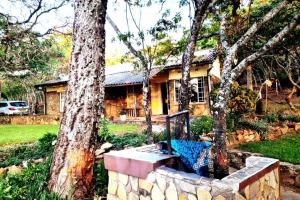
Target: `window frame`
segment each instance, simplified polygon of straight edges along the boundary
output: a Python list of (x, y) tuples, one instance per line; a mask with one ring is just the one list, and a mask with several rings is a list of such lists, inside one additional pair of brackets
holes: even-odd
[[(197, 90), (197, 101), (194, 102), (190, 101), (191, 104), (201, 104), (206, 103), (205, 85), (205, 77), (207, 76), (201, 76), (197, 77), (190, 78), (192, 79), (197, 79), (197, 86), (196, 84)], [(180, 79), (175, 79), (173, 83), (174, 83), (174, 96), (173, 94), (174, 99), (174, 103), (177, 104), (178, 104), (179, 92), (178, 94), (178, 98), (176, 98), (176, 81), (180, 82)], [(199, 101), (200, 97), (199, 86), (199, 80), (202, 79), (203, 83), (203, 101)]]

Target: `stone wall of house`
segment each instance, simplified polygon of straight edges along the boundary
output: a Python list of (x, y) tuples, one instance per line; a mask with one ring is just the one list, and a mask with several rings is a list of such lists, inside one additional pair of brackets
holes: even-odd
[(58, 125), (60, 122), (60, 115), (35, 115), (31, 116), (0, 116), (0, 124), (22, 125), (45, 125), (43, 124), (52, 125)]
[(278, 172), (279, 166), (277, 161), (273, 159), (265, 158), (250, 157), (246, 163), (246, 167), (220, 180), (203, 177), (201, 177), (195, 174), (187, 173), (162, 166), (149, 174), (146, 179), (139, 178), (111, 171), (109, 171), (109, 182), (107, 199), (110, 200), (190, 200), (239, 200), (262, 199), (270, 199), (275, 200), (280, 199), (279, 178), (279, 174)]
[(47, 115), (59, 115), (60, 113), (60, 93), (59, 93), (55, 91), (50, 91), (52, 92), (47, 92), (46, 96), (47, 106)]

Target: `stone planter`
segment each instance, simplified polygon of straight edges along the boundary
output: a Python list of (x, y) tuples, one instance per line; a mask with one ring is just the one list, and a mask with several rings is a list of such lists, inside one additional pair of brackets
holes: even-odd
[(126, 121), (126, 114), (122, 115), (120, 115), (120, 121)]
[(173, 161), (176, 157), (162, 154), (154, 150), (156, 146), (148, 146), (138, 148), (119, 151), (113, 151), (104, 155), (105, 166), (109, 173), (109, 182), (107, 199), (112, 200), (133, 200), (137, 199), (144, 200), (181, 200), (185, 199), (190, 200), (209, 200), (213, 199), (220, 200), (229, 199), (227, 200), (273, 199), (280, 199), (279, 174), (279, 161), (274, 159), (253, 156), (246, 159), (246, 167), (220, 180), (211, 178), (203, 177), (194, 174), (176, 170), (166, 166), (172, 166)]

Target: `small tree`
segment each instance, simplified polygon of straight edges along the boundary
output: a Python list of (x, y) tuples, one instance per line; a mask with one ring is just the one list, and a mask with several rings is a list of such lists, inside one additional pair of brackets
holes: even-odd
[[(177, 27), (177, 24), (180, 20), (180, 15), (176, 15), (171, 20), (167, 19), (170, 13), (169, 9), (162, 13), (162, 16), (153, 27), (149, 27), (148, 30), (143, 30), (141, 27), (141, 14), (137, 20), (133, 14), (132, 7), (134, 6), (140, 9), (146, 6), (147, 7), (151, 6), (151, 4), (140, 0), (133, 3), (126, 1), (126, 17), (128, 28), (128, 32), (121, 31), (113, 20), (107, 15), (107, 20), (110, 24), (118, 36), (118, 37), (125, 45), (133, 56), (133, 63), (136, 68), (142, 72), (143, 78), (143, 96), (142, 105), (144, 110), (147, 127), (147, 141), (149, 144), (153, 143), (152, 128), (151, 116), (150, 103), (150, 89), (149, 85), (151, 72), (153, 68), (156, 64), (164, 64), (170, 56), (178, 53), (177, 49), (172, 47), (171, 39), (166, 32), (173, 30)], [(134, 31), (130, 31), (129, 24), (128, 26), (130, 20), (134, 25), (137, 32), (135, 35)], [(146, 41), (152, 41), (149, 43)]]

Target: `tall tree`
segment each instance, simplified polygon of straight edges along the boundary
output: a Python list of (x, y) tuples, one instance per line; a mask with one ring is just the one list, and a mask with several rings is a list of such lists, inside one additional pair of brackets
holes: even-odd
[[(181, 88), (179, 96), (179, 105), (178, 110), (181, 111), (185, 110), (189, 110), (189, 105), (191, 96), (190, 87), (190, 70), (193, 60), (199, 33), (203, 23), (207, 16), (209, 10), (216, 1), (217, 0), (193, 0), (194, 7), (195, 7), (193, 23), (190, 31), (184, 52), (182, 56), (181, 72), (182, 72), (181, 84)], [(177, 138), (182, 138), (183, 134), (184, 118), (179, 116), (176, 121), (176, 125), (175, 136)]]
[(220, 89), (216, 99), (216, 102), (213, 106), (213, 112), (214, 124), (213, 126), (215, 135), (214, 139), (215, 161), (214, 165), (215, 167), (215, 172), (220, 178), (228, 174), (226, 139), (225, 131), (226, 127), (225, 119), (226, 115), (226, 107), (230, 93), (230, 87), (234, 80), (236, 80), (247, 67), (249, 65), (280, 43), (287, 35), (291, 31), (299, 24), (300, 18), (299, 11), (294, 17), (283, 29), (277, 31), (277, 33), (267, 40), (261, 47), (242, 57), (237, 57), (238, 53), (247, 45), (248, 45), (255, 34), (268, 22), (289, 5), (289, 1), (284, 0), (277, 4), (277, 6), (265, 14), (257, 21), (250, 26), (237, 40), (230, 44), (229, 39), (227, 36), (229, 15), (226, 15), (226, 12), (223, 12), (222, 19), (220, 26), (220, 42), (223, 48), (225, 56), (223, 63), (221, 82)]
[(64, 198), (81, 199), (87, 198), (91, 192), (93, 169), (95, 159), (94, 155), (100, 115), (100, 107), (103, 101), (103, 91), (105, 56), (105, 20), (107, 4), (107, 0), (75, 0), (75, 17), (73, 27), (73, 46), (69, 69), (69, 77), (64, 110), (60, 126), (58, 138), (57, 142), (55, 146), (48, 185), (49, 190), (56, 193)]

